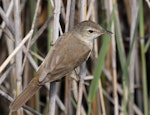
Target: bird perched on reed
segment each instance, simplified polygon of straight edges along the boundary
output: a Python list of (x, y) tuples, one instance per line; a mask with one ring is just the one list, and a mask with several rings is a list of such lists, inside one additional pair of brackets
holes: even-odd
[(99, 25), (91, 21), (83, 21), (78, 24), (71, 30), (65, 33), (61, 36), (58, 39), (47, 55), (45, 59), (41, 65), (40, 66), (35, 76), (30, 82), (20, 95), (16, 97), (16, 98), (10, 105), (10, 109), (11, 111), (15, 111), (17, 110), (23, 105), (35, 94), (37, 90), (41, 88), (44, 84), (48, 82), (52, 82), (56, 80), (60, 79), (80, 65), (85, 61), (87, 60), (91, 52), (93, 44), (93, 40), (99, 36), (101, 36), (103, 34), (110, 34), (112, 33), (104, 29)]

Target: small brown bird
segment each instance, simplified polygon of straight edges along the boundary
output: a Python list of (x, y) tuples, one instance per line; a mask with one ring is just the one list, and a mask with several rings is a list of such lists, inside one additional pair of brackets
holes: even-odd
[(36, 74), (36, 77), (35, 77), (31, 80), (29, 84), (23, 91), (10, 105), (10, 109), (11, 111), (15, 111), (17, 110), (23, 105), (35, 94), (38, 89), (42, 87), (45, 83), (54, 81), (60, 79), (72, 71), (77, 67), (87, 60), (89, 56), (92, 49), (93, 44), (93, 40), (97, 37), (103, 34), (111, 34), (111, 32), (107, 31), (97, 24), (91, 21), (83, 21), (75, 26), (72, 30), (65, 33), (61, 36), (58, 39), (47, 55), (45, 59), (41, 65), (40, 66)]

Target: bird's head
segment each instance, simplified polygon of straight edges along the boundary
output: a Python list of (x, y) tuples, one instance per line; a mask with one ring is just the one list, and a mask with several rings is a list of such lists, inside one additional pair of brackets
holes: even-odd
[(91, 21), (84, 21), (82, 22), (81, 22), (74, 27), (74, 29), (76, 32), (76, 34), (78, 34), (82, 40), (87, 41), (94, 41), (92, 40), (102, 35), (103, 34), (112, 34), (112, 32), (106, 30), (99, 25)]

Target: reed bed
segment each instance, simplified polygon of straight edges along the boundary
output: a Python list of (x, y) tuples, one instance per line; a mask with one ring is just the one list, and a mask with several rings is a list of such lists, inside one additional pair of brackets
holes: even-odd
[[(150, 64), (150, 0), (90, 0), (21, 0), (0, 0), (0, 11), (0, 76), (0, 114), (3, 115), (60, 115), (134, 115), (150, 115), (150, 70), (149, 72)], [(91, 20), (105, 28), (113, 32), (113, 36), (104, 35), (100, 38), (94, 41), (92, 54), (88, 60), (74, 71), (60, 80), (52, 83), (48, 83), (37, 92), (35, 96), (27, 102), (28, 103), (16, 112), (12, 113), (9, 112), (9, 105), (16, 96), (20, 94), (34, 76), (40, 65), (44, 59), (47, 53), (55, 43), (58, 37), (59, 36), (73, 28), (74, 25), (85, 20)]]

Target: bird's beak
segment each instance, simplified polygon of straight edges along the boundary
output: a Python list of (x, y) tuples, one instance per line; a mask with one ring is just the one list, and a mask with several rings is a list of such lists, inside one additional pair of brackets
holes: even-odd
[(104, 29), (102, 30), (103, 34), (111, 34), (109, 35), (114, 34), (112, 32)]

